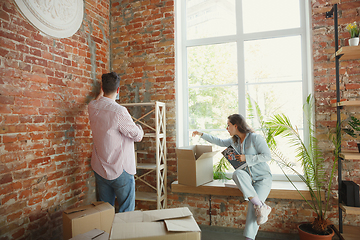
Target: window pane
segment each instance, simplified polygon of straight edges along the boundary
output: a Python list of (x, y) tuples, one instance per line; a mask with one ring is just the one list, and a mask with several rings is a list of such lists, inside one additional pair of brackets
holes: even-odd
[(265, 31), (280, 30), (292, 28), (296, 28), (300, 27), (300, 13), (299, 0), (243, 0), (242, 2), (244, 29), (244, 33), (252, 33)]
[(187, 0), (186, 8), (187, 18), (187, 39), (196, 39), (229, 35), (232, 35), (236, 33), (235, 10), (235, 0), (219, 0), (215, 1), (211, 0)]
[[(293, 166), (294, 169), (300, 173), (304, 173), (300, 162), (294, 161), (295, 158), (296, 160), (296, 150), (291, 144), (288, 139), (284, 138), (277, 138), (278, 143), (278, 147), (283, 154), (288, 160), (292, 162)], [(283, 174), (283, 171), (275, 161), (272, 161), (270, 165), (271, 171), (273, 175), (278, 174)], [(287, 168), (283, 168), (283, 169), (286, 173), (290, 175), (294, 175), (295, 174), (292, 170)], [(299, 133), (302, 137), (303, 135), (303, 131), (299, 129)], [(275, 155), (271, 157), (275, 158)]]
[[(298, 127), (302, 131), (303, 126), (302, 95), (302, 75), (301, 52), (301, 39), (299, 35), (293, 37), (287, 37), (249, 41), (245, 41), (244, 45), (246, 93), (252, 101), (256, 102), (259, 106), (264, 119), (268, 119), (274, 114), (279, 113), (283, 113), (290, 118), (292, 124)], [(301, 173), (302, 169), (300, 165), (293, 161), (296, 155), (294, 149), (289, 146), (287, 139), (282, 138), (278, 138), (278, 147), (283, 154), (294, 163), (296, 169)], [(250, 119), (249, 124), (260, 133), (260, 127), (257, 119)], [(273, 174), (282, 174), (281, 169), (273, 162), (271, 169)], [(247, 107), (247, 116), (250, 116), (249, 107)], [(288, 174), (294, 174), (290, 170)]]
[(193, 88), (189, 89), (189, 129), (226, 129), (227, 117), (230, 115), (238, 112), (238, 93), (237, 86), (233, 86), (231, 87), (219, 87), (197, 88)]
[(210, 45), (195, 47), (189, 47), (187, 52), (188, 60), (187, 62), (188, 66), (188, 80), (189, 86), (212, 85), (232, 84), (237, 83), (237, 72), (236, 47), (235, 43), (228, 43), (226, 44), (222, 44)]
[[(247, 85), (247, 92), (252, 102), (253, 106), (255, 101), (261, 110), (261, 115), (265, 120), (269, 120), (271, 116), (277, 113), (283, 113), (290, 118), (292, 125), (297, 127), (302, 137), (303, 131), (302, 91), (302, 82), (295, 82), (294, 83), (262, 84)], [(304, 172), (298, 162), (295, 162), (296, 151), (291, 145), (287, 138), (279, 137), (277, 138), (279, 151), (292, 162), (295, 166), (294, 168), (300, 173)], [(258, 133), (262, 134), (258, 118), (247, 119), (248, 124)], [(282, 174), (281, 169), (275, 164), (271, 164), (271, 170), (273, 174)], [(251, 116), (249, 106), (247, 109), (247, 116)], [(287, 174), (295, 174), (291, 171), (288, 171)], [(253, 115), (257, 115), (252, 112)]]
[(280, 82), (299, 80), (303, 79), (302, 78), (301, 49), (301, 36), (296, 36), (292, 37), (288, 37), (249, 41), (244, 42), (245, 66), (245, 77), (246, 83)]
[[(291, 122), (299, 128), (303, 128), (303, 112), (302, 108), (303, 104), (302, 99), (302, 82), (295, 82), (293, 83), (269, 84), (263, 84), (247, 85), (246, 89), (246, 93), (250, 96), (251, 100), (256, 102), (259, 106), (264, 117), (269, 117), (277, 113), (283, 113), (290, 118)], [(254, 127), (252, 128), (257, 128), (256, 121), (254, 122), (250, 122), (248, 123)], [(246, 114), (249, 115), (249, 112)]]

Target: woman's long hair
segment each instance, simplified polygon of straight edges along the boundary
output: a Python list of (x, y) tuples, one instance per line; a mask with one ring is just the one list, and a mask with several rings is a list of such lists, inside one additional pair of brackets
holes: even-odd
[[(244, 133), (248, 133), (253, 132), (255, 131), (251, 128), (249, 126), (246, 122), (244, 117), (242, 115), (238, 114), (233, 114), (229, 116), (228, 119), (231, 124), (236, 125), (237, 128), (239, 132)], [(238, 139), (239, 138), (235, 135), (232, 137), (234, 142), (237, 143)]]

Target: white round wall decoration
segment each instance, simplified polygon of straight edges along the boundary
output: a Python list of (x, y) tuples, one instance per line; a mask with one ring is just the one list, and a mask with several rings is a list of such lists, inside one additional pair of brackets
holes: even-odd
[(72, 36), (80, 27), (82, 23), (84, 11), (84, 5), (83, 0), (15, 0), (16, 5), (17, 5), (24, 17), (28, 19), (37, 29), (46, 34), (53, 37), (58, 38), (66, 38)]

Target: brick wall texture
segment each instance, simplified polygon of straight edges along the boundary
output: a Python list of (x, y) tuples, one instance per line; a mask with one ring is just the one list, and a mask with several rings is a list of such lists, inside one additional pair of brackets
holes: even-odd
[(87, 104), (94, 95), (98, 80), (102, 73), (109, 71), (109, 1), (86, 1), (83, 22), (76, 34), (69, 38), (57, 39), (43, 35), (22, 16), (12, 0), (4, 0), (0, 4), (0, 150), (0, 239), (62, 239), (62, 211), (68, 208), (86, 204), (95, 200), (95, 187), (93, 174), (90, 167), (91, 145), (92, 141), (87, 112)]
[[(171, 193), (170, 184), (176, 179), (175, 92), (175, 56), (174, 1), (159, 0), (121, 1), (85, 0), (83, 26), (70, 38), (56, 39), (43, 35), (24, 18), (11, 0), (5, 0), (0, 2), (0, 196), (0, 240), (19, 239), (62, 239), (62, 211), (72, 207), (88, 204), (96, 199), (94, 179), (90, 165), (91, 147), (92, 143), (86, 104), (96, 95), (101, 74), (110, 70), (117, 72), (122, 78), (121, 85), (120, 102), (138, 102), (161, 101), (167, 103), (168, 194), (168, 207), (188, 206), (200, 224), (232, 227), (244, 228), (247, 202), (235, 197), (226, 197)], [(333, 19), (325, 19), (325, 12), (330, 10), (334, 3), (339, 3), (339, 31), (340, 45), (345, 46), (350, 35), (344, 28), (349, 22), (360, 21), (360, 0), (311, 0), (313, 70), (316, 105), (316, 118), (317, 130), (324, 152), (331, 147), (327, 137), (327, 127), (334, 127), (336, 123), (336, 109), (329, 106), (335, 100), (335, 64), (328, 59), (334, 51), (334, 36)], [(312, 212), (303, 201), (280, 199), (267, 199), (273, 210), (268, 223), (261, 226), (261, 230), (276, 232), (296, 232), (297, 223), (312, 220)], [(359, 60), (341, 62), (341, 85), (343, 99), (359, 99), (360, 77)], [(360, 183), (360, 161), (344, 161), (344, 178)], [(360, 217), (355, 215), (345, 215), (345, 223), (360, 226)], [(336, 205), (331, 205), (329, 220), (336, 224), (338, 215)], [(354, 141), (345, 137), (343, 148), (355, 149)], [(137, 209), (153, 209), (154, 205), (137, 201)], [(343, 115), (358, 114), (359, 108), (348, 108)], [(326, 152), (329, 165), (334, 158)], [(335, 180), (333, 191), (337, 188)]]
[[(176, 145), (175, 130), (176, 121), (175, 116), (175, 43), (174, 16), (174, 0), (156, 0), (134, 1), (112, 0), (111, 5), (111, 64), (113, 71), (117, 72), (121, 77), (119, 101), (126, 103), (150, 102), (159, 101), (166, 103), (166, 118), (167, 124), (166, 128), (168, 176), (168, 180), (169, 184), (176, 179), (176, 160), (175, 149)], [(136, 146), (138, 150), (146, 150), (148, 154), (138, 154), (138, 162), (152, 162), (156, 153), (154, 147), (154, 138), (147, 138)], [(137, 202), (137, 208), (156, 208), (156, 204), (152, 202)], [(137, 181), (137, 189), (144, 191), (155, 191), (140, 181)], [(146, 181), (150, 182), (156, 178), (154, 173), (146, 176)], [(145, 119), (148, 124), (152, 116)], [(138, 117), (142, 116), (135, 113), (134, 116)]]

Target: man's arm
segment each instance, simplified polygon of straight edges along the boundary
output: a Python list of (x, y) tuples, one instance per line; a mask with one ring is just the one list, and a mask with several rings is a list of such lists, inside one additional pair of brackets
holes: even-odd
[(133, 139), (135, 143), (136, 142), (140, 142), (142, 140), (144, 133), (141, 126), (137, 124), (134, 123), (131, 117), (131, 116), (126, 109), (125, 110), (118, 114), (118, 124), (120, 133), (129, 138)]

